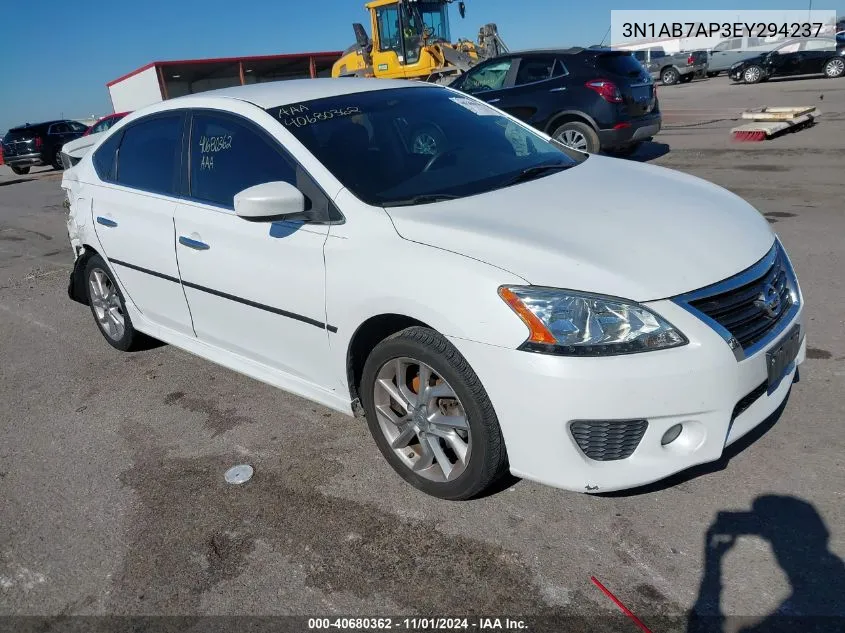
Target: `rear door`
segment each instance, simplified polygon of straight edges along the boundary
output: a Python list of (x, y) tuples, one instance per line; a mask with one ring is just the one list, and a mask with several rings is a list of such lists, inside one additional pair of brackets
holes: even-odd
[(95, 230), (104, 253), (128, 298), (153, 323), (193, 337), (193, 330), (186, 300), (180, 283), (175, 251), (174, 218), (181, 153), (184, 115), (180, 112), (169, 112), (140, 119), (108, 139), (95, 152), (93, 159), (102, 183), (92, 195), (92, 210)]
[(803, 74), (812, 74), (821, 73), (826, 62), (829, 58), (835, 55), (835, 40), (811, 39), (804, 42), (802, 48), (802, 56), (800, 72)]
[(657, 107), (656, 93), (649, 73), (644, 71), (642, 66), (633, 55), (623, 52), (609, 52), (598, 55), (595, 62), (597, 71), (615, 83), (621, 92), (624, 106), (630, 118), (634, 118), (651, 114)]
[(800, 74), (803, 60), (803, 55), (800, 51), (802, 42), (796, 41), (783, 45), (776, 49), (770, 57), (770, 62), (774, 75), (787, 75)]

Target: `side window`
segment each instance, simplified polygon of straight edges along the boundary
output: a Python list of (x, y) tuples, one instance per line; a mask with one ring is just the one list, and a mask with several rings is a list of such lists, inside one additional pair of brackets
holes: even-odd
[(95, 125), (92, 130), (92, 134), (102, 132), (108, 130), (113, 119), (107, 119), (100, 122)]
[(85, 125), (75, 121), (72, 121), (68, 123), (70, 127), (73, 132), (83, 132), (88, 128)]
[(555, 58), (551, 57), (534, 57), (536, 58), (521, 59), (515, 82), (516, 86), (548, 80), (552, 77), (552, 72), (555, 65)]
[(283, 155), (275, 143), (258, 130), (232, 118), (207, 114), (194, 114), (191, 133), (190, 166), (191, 198), (232, 209), (235, 195), (246, 188), (267, 182), (282, 181), (297, 185), (296, 170), (293, 162)]
[(124, 130), (123, 139), (118, 152), (117, 183), (121, 185), (161, 194), (173, 194), (179, 171), (182, 128), (182, 114), (174, 114), (146, 119), (132, 125)]
[(69, 126), (65, 123), (58, 123), (51, 126), (50, 131), (49, 129), (48, 134), (52, 134), (56, 135), (70, 132)]
[(834, 51), (836, 47), (834, 40), (812, 39), (804, 41), (804, 50), (811, 51), (820, 51), (827, 50)]
[(723, 41), (718, 44), (713, 48), (713, 52), (722, 52), (728, 50), (730, 46), (730, 41)]
[(377, 10), (377, 20), (379, 31), (379, 51), (385, 51), (393, 50), (397, 52), (401, 50), (400, 45), (399, 13), (397, 4), (389, 7), (384, 7)]
[(462, 89), (467, 92), (478, 92), (501, 89), (504, 85), (513, 62), (514, 61), (509, 59), (491, 63), (481, 68), (469, 72), (463, 84)]
[(642, 61), (640, 62), (645, 61), (646, 57), (646, 51), (638, 50), (634, 51), (634, 55), (637, 60)]
[(117, 133), (105, 140), (95, 152), (92, 159), (95, 170), (99, 178), (106, 182), (114, 182), (114, 175), (117, 151), (122, 138), (122, 133)]

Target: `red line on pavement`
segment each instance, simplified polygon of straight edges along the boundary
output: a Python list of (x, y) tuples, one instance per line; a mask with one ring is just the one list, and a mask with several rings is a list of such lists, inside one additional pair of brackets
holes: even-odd
[(618, 606), (623, 613), (627, 616), (645, 633), (652, 633), (652, 631), (629, 609), (595, 577), (591, 575), (591, 581), (609, 598)]

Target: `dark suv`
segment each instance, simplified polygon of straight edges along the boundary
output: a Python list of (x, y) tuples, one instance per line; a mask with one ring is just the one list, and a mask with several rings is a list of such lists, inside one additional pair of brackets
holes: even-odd
[(86, 132), (87, 126), (76, 121), (68, 120), (57, 120), (34, 124), (30, 124), (10, 129), (2, 140), (4, 162), (9, 165), (14, 173), (20, 175), (28, 173), (32, 166), (52, 165), (55, 169), (62, 169), (60, 151), (63, 144), (80, 137)]
[(653, 137), (661, 129), (661, 117), (655, 86), (649, 74), (629, 52), (597, 48), (518, 52), (494, 58), (476, 66), (451, 83), (452, 87), (482, 99), (548, 134), (562, 143), (579, 150), (594, 153), (603, 150), (618, 154), (631, 154), (640, 143)]

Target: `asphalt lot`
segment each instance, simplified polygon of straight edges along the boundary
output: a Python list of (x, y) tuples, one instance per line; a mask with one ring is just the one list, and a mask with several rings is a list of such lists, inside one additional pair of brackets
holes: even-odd
[[(448, 503), (424, 496), (403, 483), (378, 453), (365, 425), (166, 346), (128, 355), (112, 350), (100, 336), (88, 309), (69, 300), (65, 291), (71, 262), (58, 172), (40, 169), (22, 182), (0, 166), (0, 400), (0, 615), (149, 614), (457, 615), (589, 616), (578, 625), (585, 630), (609, 630), (602, 617), (617, 613), (616, 607), (589, 582), (594, 575), (656, 631), (686, 630), (683, 614), (695, 603), (713, 610), (721, 588), (721, 610), (726, 615), (765, 616), (790, 596), (793, 611), (845, 616), (845, 462), (841, 427), (845, 414), (845, 257), (843, 187), (845, 80), (774, 81), (755, 86), (733, 86), (722, 77), (659, 89), (666, 129), (635, 157), (712, 180), (748, 199), (773, 223), (792, 257), (807, 300), (809, 357), (783, 411), (717, 463), (643, 491), (601, 496), (576, 495), (526, 482), (513, 482), (496, 494), (468, 503)], [(813, 128), (762, 143), (732, 143), (728, 132), (743, 107), (816, 104), (824, 114)], [(722, 557), (720, 586), (716, 551), (710, 550), (705, 574), (705, 534), (719, 511), (748, 512), (757, 499), (755, 515), (726, 521), (738, 542)], [(256, 477), (242, 488), (224, 485), (223, 470), (241, 461), (255, 465)]]

